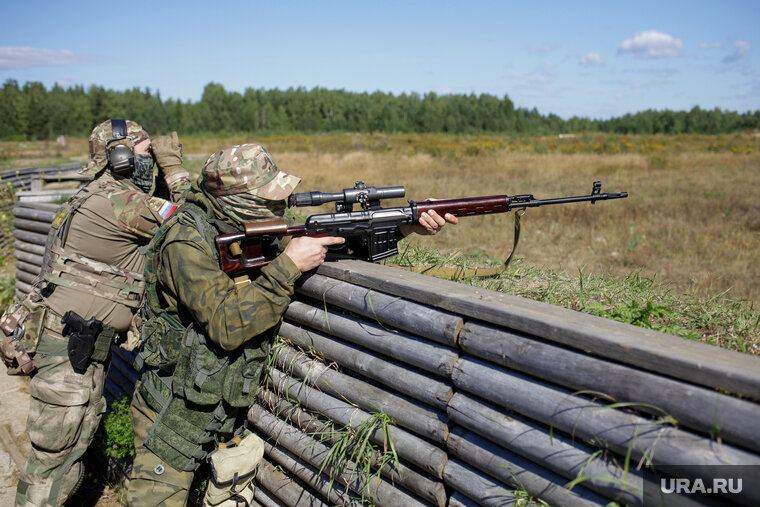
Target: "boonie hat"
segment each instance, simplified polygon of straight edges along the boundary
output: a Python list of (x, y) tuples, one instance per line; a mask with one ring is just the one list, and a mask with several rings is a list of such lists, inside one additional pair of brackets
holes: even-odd
[(242, 144), (219, 150), (210, 156), (201, 172), (201, 183), (210, 194), (216, 197), (244, 193), (249, 193), (258, 197), (270, 200), (282, 200), (287, 198), (294, 190), (301, 180), (295, 176), (287, 174), (279, 170), (269, 154), (262, 146), (255, 144)]

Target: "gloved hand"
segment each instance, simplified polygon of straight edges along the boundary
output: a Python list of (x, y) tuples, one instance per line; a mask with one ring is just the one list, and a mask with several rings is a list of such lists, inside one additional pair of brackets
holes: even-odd
[(174, 200), (178, 199), (182, 188), (189, 187), (189, 175), (182, 165), (182, 145), (179, 141), (176, 130), (169, 136), (159, 136), (152, 139), (151, 145), (154, 157), (159, 168), (159, 177), (163, 179), (169, 190), (170, 196), (165, 196)]
[(151, 139), (151, 148), (157, 164), (159, 168), (163, 171), (165, 175), (170, 173), (177, 169), (182, 167), (182, 145), (179, 141), (176, 130), (169, 136), (159, 136)]

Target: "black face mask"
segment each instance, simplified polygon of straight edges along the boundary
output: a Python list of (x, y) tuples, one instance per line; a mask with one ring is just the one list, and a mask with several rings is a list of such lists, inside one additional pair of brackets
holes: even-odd
[(153, 157), (149, 155), (139, 155), (135, 154), (135, 166), (131, 176), (128, 179), (144, 192), (147, 193), (151, 190), (153, 183)]

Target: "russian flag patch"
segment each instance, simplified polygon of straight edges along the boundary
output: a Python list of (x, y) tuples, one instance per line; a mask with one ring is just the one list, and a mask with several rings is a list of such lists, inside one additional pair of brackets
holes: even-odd
[(167, 201), (159, 208), (159, 214), (164, 220), (170, 216), (177, 209), (177, 205)]

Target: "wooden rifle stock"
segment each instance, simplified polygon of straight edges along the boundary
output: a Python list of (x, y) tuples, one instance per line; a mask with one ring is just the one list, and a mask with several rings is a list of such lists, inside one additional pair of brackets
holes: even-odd
[(424, 201), (415, 203), (417, 208), (418, 214), (432, 210), (436, 211), (441, 217), (448, 213), (458, 217), (465, 216), (472, 216), (499, 213), (504, 213), (508, 211), (509, 196), (503, 195), (495, 195), (493, 196), (485, 196), (455, 199), (451, 199)]
[(236, 276), (255, 268), (259, 268), (271, 262), (278, 254), (277, 239), (287, 236), (297, 237), (307, 235), (307, 229), (302, 225), (290, 227), (284, 220), (261, 222), (245, 224), (245, 232), (219, 235), (215, 238), (220, 258), (221, 269), (230, 276)]

